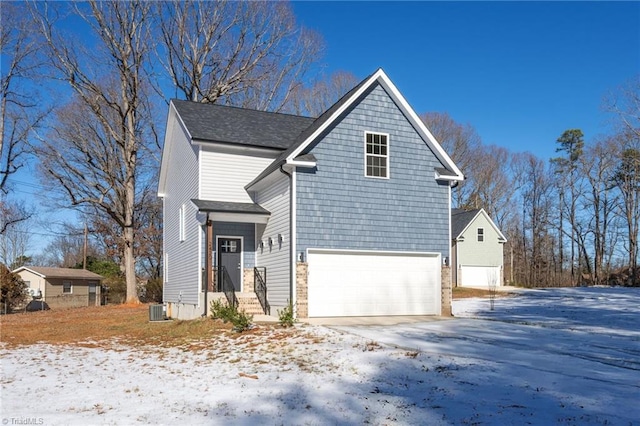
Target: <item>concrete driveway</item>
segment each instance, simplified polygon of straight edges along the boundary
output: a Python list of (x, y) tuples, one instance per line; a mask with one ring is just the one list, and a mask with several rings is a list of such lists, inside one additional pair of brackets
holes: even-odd
[(314, 325), (321, 325), (330, 327), (345, 326), (387, 326), (403, 324), (430, 323), (429, 322), (452, 320), (452, 317), (429, 316), (425, 315), (423, 316), (386, 316), (364, 317), (324, 317), (303, 319), (302, 322)]

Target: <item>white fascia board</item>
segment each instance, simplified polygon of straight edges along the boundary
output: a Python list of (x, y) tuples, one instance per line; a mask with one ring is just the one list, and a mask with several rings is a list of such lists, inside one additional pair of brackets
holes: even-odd
[(429, 145), (434, 151), (441, 162), (455, 174), (455, 176), (443, 178), (441, 179), (463, 181), (465, 177), (452, 160), (446, 153), (418, 116), (388, 77), (382, 69), (378, 69), (360, 89), (352, 95), (350, 99), (346, 102), (311, 135), (296, 149), (287, 157), (287, 163), (299, 156), (302, 151), (334, 122), (346, 109), (350, 108), (355, 101), (357, 99), (377, 81), (391, 94), (391, 96), (421, 136)]
[(167, 123), (165, 129), (165, 137), (162, 152), (161, 165), (157, 193), (159, 197), (164, 197), (166, 187), (167, 171), (168, 163), (173, 147), (172, 141), (173, 129), (175, 122), (178, 122), (186, 134), (190, 141), (192, 137), (176, 109), (172, 101), (169, 103), (169, 109), (167, 119)]
[(469, 228), (474, 223), (477, 218), (484, 210), (481, 208), (476, 214), (468, 223), (465, 227), (460, 233), (459, 236), (462, 236)]
[(277, 180), (280, 175), (283, 175), (279, 167), (274, 169), (271, 173), (265, 176), (260, 180), (253, 183), (250, 187), (246, 187), (245, 190), (249, 193), (259, 191), (272, 184)]
[(474, 220), (474, 222), (478, 215), (482, 214), (496, 232), (498, 235), (499, 242), (506, 242), (507, 240), (500, 230), (483, 208), (481, 208), (480, 211), (473, 220)]
[(285, 165), (290, 167), (287, 167), (293, 170), (297, 167), (306, 168), (313, 168), (317, 166), (317, 162), (313, 161), (301, 161), (291, 160), (287, 159)]
[[(500, 230), (482, 207), (478, 212), (462, 231), (461, 230), (460, 236), (462, 236), (473, 223), (474, 223), (478, 216), (483, 215), (488, 222), (491, 226), (498, 234), (499, 238), (499, 242), (507, 242), (507, 240)], [(464, 241), (463, 237), (460, 241)]]
[(25, 266), (22, 266), (11, 272), (15, 274), (23, 271), (27, 271), (36, 275), (42, 278), (46, 278), (47, 277), (43, 274), (35, 271)]
[(262, 156), (268, 158), (275, 158), (282, 153), (282, 149), (259, 147), (248, 145), (242, 145), (230, 143), (217, 142), (195, 139), (191, 143), (207, 151), (221, 152), (226, 153), (240, 155), (245, 155)]
[(385, 74), (380, 68), (376, 73), (375, 72), (362, 87), (352, 95), (350, 99), (346, 102), (337, 110), (312, 134), (296, 149), (291, 153), (289, 155), (286, 160), (287, 162), (292, 161), (313, 141), (321, 134), (346, 110), (352, 105), (354, 101), (362, 95), (380, 76)]
[(462, 181), (464, 180), (464, 176), (460, 174), (455, 176), (445, 175), (440, 174), (439, 172), (435, 171), (434, 173), (436, 181), (437, 180), (447, 181), (451, 182)]
[(219, 222), (234, 222), (245, 223), (266, 224), (268, 221), (270, 216), (268, 215), (257, 214), (241, 213), (223, 213), (211, 212), (207, 214), (212, 221)]
[(436, 156), (443, 162), (445, 166), (455, 173), (456, 177), (441, 177), (441, 179), (448, 180), (455, 180), (460, 181), (464, 180), (464, 176), (452, 160), (437, 141), (422, 121), (408, 103), (390, 79), (383, 72), (380, 77), (380, 82), (388, 91), (414, 126), (425, 140), (429, 143), (430, 147), (436, 152)]

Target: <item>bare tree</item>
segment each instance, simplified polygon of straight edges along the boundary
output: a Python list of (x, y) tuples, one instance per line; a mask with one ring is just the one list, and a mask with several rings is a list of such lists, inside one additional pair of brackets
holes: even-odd
[(613, 181), (620, 192), (621, 196), (619, 215), (625, 223), (627, 238), (628, 263), (634, 274), (636, 285), (640, 279), (637, 274), (639, 249), (638, 248), (638, 231), (640, 219), (640, 151), (640, 73), (611, 92), (603, 101), (603, 109), (610, 114), (615, 133), (611, 140), (619, 150), (618, 163)]
[[(57, 4), (51, 10), (47, 4), (36, 4), (33, 11), (39, 22), (55, 77), (69, 83), (74, 95), (72, 103), (58, 109), (52, 131), (47, 138), (43, 138), (37, 152), (41, 160), (45, 183), (62, 192), (69, 204), (81, 208), (90, 207), (105, 213), (120, 229), (122, 253), (122, 268), (126, 278), (128, 303), (137, 303), (134, 245), (136, 189), (139, 162), (138, 153), (145, 148), (153, 137), (150, 130), (149, 103), (145, 81), (145, 66), (149, 59), (149, 46), (153, 45), (149, 31), (152, 3), (137, 1), (121, 2), (92, 0), (87, 3)], [(56, 21), (60, 7), (72, 7), (71, 11), (89, 27), (97, 43), (97, 47), (80, 45), (71, 37), (62, 32)]]
[(97, 257), (99, 252), (91, 239), (87, 239), (87, 245), (85, 251), (85, 243), (84, 230), (72, 223), (63, 223), (60, 227), (58, 234), (50, 241), (39, 260), (40, 264), (56, 267), (75, 267), (83, 264), (84, 255)]
[(613, 181), (618, 188), (621, 194), (620, 213), (624, 220), (627, 228), (627, 246), (629, 265), (636, 283), (640, 280), (637, 270), (639, 249), (638, 240), (640, 225), (640, 150), (632, 148), (626, 148), (621, 150), (619, 158), (620, 163), (616, 169)]
[(32, 22), (28, 18), (25, 8), (18, 3), (6, 2), (1, 5), (2, 11), (0, 15), (0, 47), (2, 58), (2, 72), (0, 78), (0, 213), (2, 217), (0, 225), (0, 236), (4, 234), (12, 224), (28, 219), (32, 213), (23, 205), (18, 205), (7, 197), (10, 191), (8, 183), (9, 177), (25, 166), (28, 155), (28, 142), (34, 130), (38, 128), (48, 112), (36, 90), (35, 77), (41, 65), (38, 59), (38, 44), (33, 36)]
[(39, 126), (46, 113), (42, 108), (40, 98), (33, 90), (34, 84), (32, 80), (41, 65), (38, 59), (38, 44), (33, 36), (33, 29), (25, 8), (16, 3), (7, 2), (2, 4), (0, 32), (0, 44), (3, 66), (0, 82), (0, 189), (5, 195), (8, 191), (6, 187), (8, 177), (24, 166), (24, 161), (28, 140), (34, 128)]
[(513, 184), (509, 172), (513, 155), (505, 148), (492, 145), (478, 147), (475, 151), (475, 159), (471, 168), (473, 172), (473, 184), (469, 192), (468, 198), (465, 202), (464, 207), (468, 207), (473, 209), (484, 208), (496, 224), (502, 228), (507, 222), (512, 210), (508, 208), (513, 196)]
[(298, 86), (292, 95), (290, 106), (285, 109), (298, 115), (305, 115), (313, 117), (317, 117), (329, 108), (357, 84), (359, 80), (350, 72), (339, 71), (328, 77), (322, 77), (309, 87), (302, 86)]
[(465, 181), (460, 183), (452, 194), (454, 206), (463, 207), (468, 200), (475, 187), (482, 183), (475, 180), (474, 165), (476, 162), (476, 155), (481, 146), (481, 138), (473, 127), (469, 125), (463, 125), (457, 122), (448, 113), (428, 112), (420, 115), (420, 118), (443, 148), (465, 175)]
[(155, 188), (148, 187), (144, 192), (137, 206), (136, 213), (138, 222), (145, 225), (138, 228), (136, 233), (137, 257), (140, 271), (148, 278), (153, 279), (157, 279), (162, 277), (163, 238), (162, 201), (157, 197)]
[[(640, 73), (613, 91), (604, 98), (603, 105), (603, 109), (612, 115), (612, 121), (617, 133), (625, 133), (629, 132), (633, 135), (629, 139), (635, 139), (637, 144), (640, 139)], [(634, 147), (640, 149), (640, 145)]]
[(291, 95), (315, 61), (322, 44), (318, 35), (297, 25), (290, 6), (283, 2), (242, 2), (219, 0), (211, 2), (177, 1), (158, 3), (162, 46), (158, 54), (175, 86), (185, 99), (198, 102), (221, 103), (264, 110), (279, 111), (289, 103)]
[(553, 250), (553, 240), (548, 231), (550, 219), (549, 215), (551, 211), (551, 180), (549, 170), (545, 167), (545, 163), (530, 153), (518, 155), (514, 164), (516, 172), (515, 178), (520, 190), (521, 211), (519, 232), (517, 248), (520, 252), (518, 258), (520, 265), (516, 268), (519, 273), (516, 280), (531, 286), (537, 286), (549, 281), (551, 273)]
[(587, 223), (587, 228), (592, 235), (593, 259), (593, 281), (597, 284), (604, 278), (609, 269), (607, 254), (612, 251), (613, 243), (611, 236), (611, 229), (615, 218), (614, 213), (616, 206), (616, 197), (611, 184), (613, 178), (612, 173), (617, 163), (615, 146), (606, 138), (587, 148), (584, 155), (580, 160), (578, 172), (586, 179), (587, 189), (581, 204)]
[(3, 216), (22, 218), (7, 224), (4, 230), (0, 235), (0, 262), (6, 265), (12, 269), (21, 265), (16, 264), (17, 259), (26, 259), (26, 254), (30, 247), (31, 237), (29, 230), (30, 224), (28, 219), (23, 220), (26, 210), (23, 203), (13, 203), (8, 211), (2, 212)]

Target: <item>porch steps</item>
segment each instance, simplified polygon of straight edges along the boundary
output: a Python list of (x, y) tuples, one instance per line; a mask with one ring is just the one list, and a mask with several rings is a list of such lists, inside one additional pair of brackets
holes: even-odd
[(255, 293), (251, 292), (238, 292), (236, 294), (239, 304), (238, 310), (240, 311), (244, 310), (246, 314), (257, 315), (263, 315), (264, 313), (261, 305)]

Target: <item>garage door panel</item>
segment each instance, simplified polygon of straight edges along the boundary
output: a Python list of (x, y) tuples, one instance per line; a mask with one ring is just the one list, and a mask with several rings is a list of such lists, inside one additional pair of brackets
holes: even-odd
[(438, 255), (430, 254), (340, 252), (314, 251), (309, 249), (308, 262), (309, 266), (308, 287), (309, 317), (338, 316), (416, 315), (438, 314), (440, 307), (440, 259)]
[(461, 286), (479, 288), (489, 288), (490, 283), (495, 282), (495, 285), (500, 286), (500, 279), (501, 275), (499, 266), (492, 267), (480, 266), (460, 266), (461, 282)]

